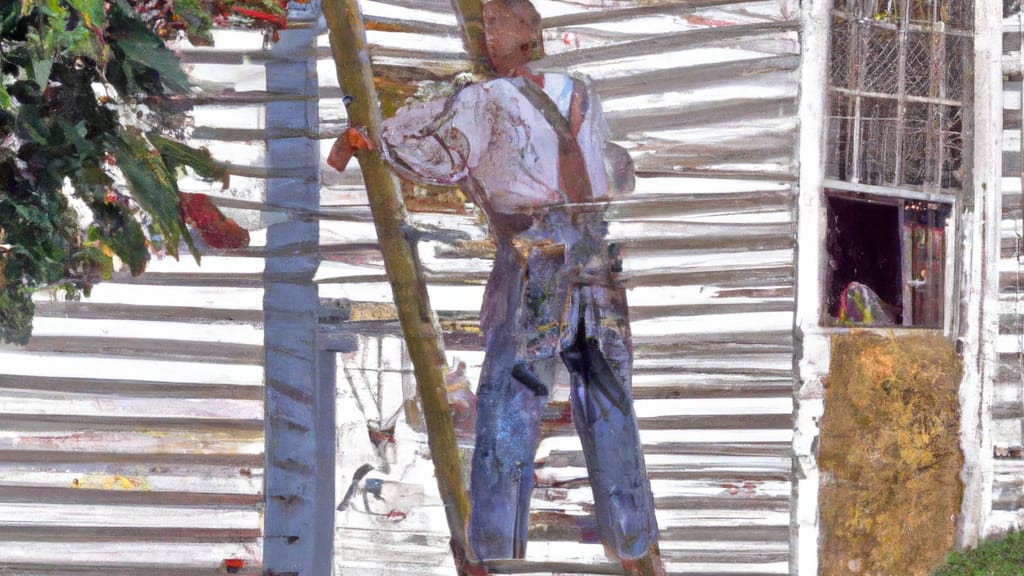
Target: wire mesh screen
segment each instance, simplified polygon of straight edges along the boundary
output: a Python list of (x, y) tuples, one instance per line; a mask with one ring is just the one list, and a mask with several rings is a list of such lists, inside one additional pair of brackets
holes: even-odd
[(941, 62), (935, 61), (942, 53), (933, 45), (936, 41), (935, 34), (914, 31), (907, 34), (906, 57), (906, 94), (914, 96), (927, 97), (933, 92), (939, 92), (934, 84), (942, 80), (942, 74), (934, 74), (933, 70), (941, 66)]
[(945, 42), (946, 59), (943, 68), (946, 74), (943, 86), (946, 91), (946, 98), (961, 101), (965, 98), (965, 82), (969, 82), (973, 74), (971, 60), (973, 49), (972, 36), (946, 35)]
[(834, 87), (847, 87), (851, 81), (850, 68), (851, 64), (849, 44), (851, 37), (851, 30), (845, 18), (833, 16), (831, 27), (831, 35), (832, 48), (830, 56), (830, 85)]
[(1017, 15), (1021, 11), (1021, 7), (1022, 3), (1021, 0), (1003, 0), (1003, 18)]
[(826, 155), (826, 174), (836, 178), (845, 179), (844, 169), (848, 165), (846, 144), (848, 140), (846, 130), (850, 123), (835, 120), (844, 117), (848, 114), (846, 107), (848, 100), (844, 95), (832, 93), (828, 99), (828, 115), (831, 120), (827, 125), (827, 140), (830, 144), (828, 153)]
[(963, 144), (962, 105), (971, 77), (970, 67), (973, 3), (958, 0), (842, 0), (833, 12), (830, 60), (830, 146), (827, 175), (836, 179), (867, 184), (937, 190), (960, 188)]
[(892, 181), (896, 172), (898, 156), (896, 152), (900, 144), (899, 139), (897, 106), (894, 100), (882, 98), (864, 98), (861, 104), (861, 131), (862, 181), (869, 184), (881, 185)]
[(896, 94), (898, 87), (898, 71), (900, 47), (900, 37), (896, 30), (886, 27), (870, 24), (862, 27), (861, 37), (854, 47), (860, 50), (859, 60), (865, 70), (862, 79), (859, 83), (863, 91), (887, 94)]

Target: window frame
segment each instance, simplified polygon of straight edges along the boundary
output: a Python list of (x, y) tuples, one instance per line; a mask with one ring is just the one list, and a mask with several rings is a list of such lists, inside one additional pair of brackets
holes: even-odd
[[(902, 301), (906, 307), (911, 264), (904, 233), (906, 222), (902, 209), (907, 200), (943, 205), (948, 211), (943, 230), (941, 326), (892, 325), (882, 328), (887, 332), (903, 330), (932, 330), (950, 336), (958, 323), (955, 304), (958, 297), (957, 274), (963, 264), (956, 261), (959, 209), (971, 163), (969, 145), (974, 114), (973, 81), (970, 73), (974, 27), (972, 6), (965, 12), (929, 12), (923, 16), (913, 13), (914, 0), (897, 0), (896, 16), (873, 13), (868, 0), (834, 0), (826, 10), (829, 29), (825, 59), (823, 148), (822, 169), (817, 193), (820, 211), (819, 256), (818, 327), (826, 331), (845, 331), (851, 328), (834, 324), (829, 305), (832, 277), (829, 265), (828, 239), (833, 232), (828, 217), (828, 197), (841, 197), (899, 205)], [(867, 139), (862, 143), (861, 131), (867, 129), (875, 116), (861, 109), (862, 103), (873, 99), (895, 103), (897, 152), (892, 171), (884, 167), (875, 178), (867, 163), (873, 161)], [(909, 111), (907, 105), (927, 106), (943, 113), (956, 106), (960, 118), (939, 116), (937, 127), (927, 127), (924, 137), (926, 169), (923, 182), (916, 182), (904, 168), (905, 162), (914, 161), (902, 143)], [(897, 59), (887, 70), (895, 76), (880, 85), (868, 76), (868, 66), (877, 61), (881, 45), (868, 44), (869, 31), (887, 29), (898, 35), (895, 43)], [(924, 76), (907, 66), (912, 37), (925, 41), (925, 55), (934, 67)], [(960, 150), (955, 162), (943, 164), (948, 145)], [(927, 79), (927, 91), (919, 92), (924, 85), (909, 84)], [(840, 111), (847, 105), (852, 115), (846, 117)], [(964, 50), (955, 63), (948, 58)], [(838, 25), (843, 32), (839, 38), (835, 36)], [(949, 43), (968, 41), (966, 46)], [(858, 329), (880, 329), (866, 326)]]
[[(855, 183), (826, 178), (821, 189), (823, 229), (822, 241), (823, 245), (821, 265), (822, 290), (820, 296), (819, 327), (827, 330), (844, 331), (847, 327), (831, 323), (832, 317), (827, 307), (828, 295), (831, 286), (827, 266), (828, 258), (827, 239), (831, 231), (826, 215), (827, 199), (831, 196), (898, 206), (900, 210), (900, 227), (904, 225), (902, 206), (904, 201), (921, 201), (948, 206), (949, 214), (943, 227), (943, 278), (942, 317), (941, 326), (908, 325), (905, 316), (902, 324), (880, 327), (863, 326), (858, 328), (883, 328), (887, 330), (940, 331), (947, 335), (952, 334), (955, 286), (955, 238), (958, 231), (956, 224), (957, 205), (956, 198), (950, 195)], [(901, 300), (906, 297), (906, 282), (909, 264), (906, 260), (906, 251), (900, 230), (901, 274), (900, 283), (904, 292)]]
[[(843, 178), (852, 183), (862, 183), (874, 173), (865, 168), (872, 158), (866, 150), (864, 132), (877, 122), (883, 132), (886, 124), (863, 108), (871, 101), (886, 102), (894, 106), (894, 145), (896, 149), (890, 176), (885, 168), (875, 186), (890, 186), (905, 190), (938, 191), (953, 194), (962, 187), (967, 135), (965, 126), (971, 109), (969, 69), (970, 44), (960, 46), (960, 82), (952, 82), (948, 75), (953, 69), (948, 51), (958, 41), (973, 42), (973, 32), (945, 20), (923, 21), (912, 19), (912, 0), (897, 0), (896, 16), (881, 13), (871, 16), (865, 10), (866, 0), (835, 0), (829, 11), (830, 39), (826, 62), (826, 134), (843, 134), (842, 141), (829, 142), (825, 178)], [(868, 71), (879, 55), (872, 56), (868, 42), (872, 30), (887, 30), (896, 35), (896, 54), (890, 87), (870, 88), (877, 76), (869, 77)], [(909, 182), (906, 167), (912, 159), (905, 148), (913, 131), (909, 123), (911, 105), (927, 106), (922, 179), (919, 183)], [(930, 68), (925, 77), (928, 85), (926, 94), (912, 93), (921, 87), (911, 87), (914, 68), (910, 65), (911, 33), (918, 40), (926, 40), (932, 44), (925, 49)], [(956, 159), (960, 167), (960, 177), (946, 167), (947, 147), (957, 140), (961, 145)], [(849, 116), (835, 115), (833, 97), (845, 98)], [(959, 130), (951, 130), (957, 124), (956, 117), (946, 117), (944, 108), (959, 109)], [(834, 37), (838, 29), (844, 29), (848, 35), (840, 42)], [(886, 145), (884, 137), (874, 145)]]

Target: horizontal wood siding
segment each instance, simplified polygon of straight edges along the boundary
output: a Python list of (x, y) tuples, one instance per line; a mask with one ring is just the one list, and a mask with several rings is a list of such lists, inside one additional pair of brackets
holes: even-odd
[[(793, 364), (796, 84), (799, 49), (795, 3), (698, 1), (637, 8), (632, 2), (558, 2), (542, 3), (548, 58), (539, 65), (556, 69), (564, 66), (591, 76), (600, 94), (616, 140), (631, 151), (639, 172), (636, 192), (612, 203), (610, 237), (623, 246), (635, 348), (634, 395), (662, 532), (661, 547), (671, 574), (785, 574), (789, 571)], [(369, 516), (360, 497), (337, 517), (336, 572), (342, 574), (451, 574), (444, 520), (419, 431), (400, 417), (386, 458), (375, 452), (365, 428), (401, 409), (402, 388), (409, 384), (381, 260), (355, 166), (340, 176), (324, 166), (321, 212), (338, 218), (321, 220), (321, 248), (326, 258), (318, 274), (325, 318), (340, 307), (344, 311), (323, 328), (328, 338), (357, 335), (361, 350), (339, 356), (339, 498), (362, 463), (376, 466), (367, 477), (381, 481), (383, 501), (369, 495)], [(570, 422), (565, 388), (557, 388), (547, 408), (538, 460), (528, 561), (554, 563), (531, 569), (529, 563), (501, 565), (502, 572), (551, 572), (554, 566), (597, 574), (617, 573), (593, 538), (592, 505), (581, 449)], [(449, 359), (467, 362), (467, 377), (474, 388), (483, 354), (476, 319), (490, 265), (486, 238), (474, 213), (416, 213), (410, 218), (423, 234), (419, 252), (430, 282), (430, 297), (443, 325)], [(369, 26), (421, 35), (410, 41), (397, 32), (371, 32), (375, 70), (386, 82), (444, 78), (466, 66), (448, 1), (387, 0), (363, 5)], [(347, 123), (332, 69), (321, 61), (321, 131), (331, 140)]]
[(239, 50), (261, 51), (262, 34), (257, 32), (216, 32), (217, 47), (184, 50), (185, 65), (201, 89), (190, 97), (195, 101), (193, 143), (208, 146), (216, 157), (232, 161), (230, 188), (186, 178), (181, 188), (227, 199), (226, 212), (252, 231), (253, 247), (233, 254), (205, 248), (200, 267), (186, 253), (178, 260), (154, 257), (145, 275), (134, 278), (122, 273), (95, 287), (90, 298), (67, 302), (39, 294), (34, 335), (25, 348), (0, 347), (0, 573), (30, 576), (151, 574), (165, 576), (225, 573), (224, 559), (244, 559), (247, 573), (259, 572), (263, 499), (263, 342), (262, 281), (264, 232), (262, 211), (249, 209), (264, 201), (265, 138), (275, 136), (248, 132), (243, 138), (227, 138), (231, 129), (262, 126), (264, 104), (276, 96), (264, 92), (262, 65), (252, 66), (234, 57)]
[(1018, 13), (1004, 19), (1003, 151), (1002, 206), (1003, 211), (1001, 252), (999, 259), (1000, 334), (997, 344), (999, 363), (993, 401), (993, 444), (996, 454), (992, 509), (992, 531), (998, 533), (1011, 529), (1019, 529), (1024, 519), (1024, 501), (1020, 498), (1022, 475), (1022, 424), (1024, 420), (1024, 294), (1024, 228), (1022, 224), (1022, 193), (1024, 148), (1021, 138), (1022, 81), (1021, 70), (1021, 41), (1024, 22)]

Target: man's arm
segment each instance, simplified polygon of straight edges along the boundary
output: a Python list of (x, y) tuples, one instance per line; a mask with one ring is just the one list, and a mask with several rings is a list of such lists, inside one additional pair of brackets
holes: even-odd
[(391, 118), (385, 121), (380, 142), (370, 142), (361, 130), (351, 127), (337, 139), (327, 160), (329, 165), (342, 171), (355, 150), (380, 148), (382, 157), (400, 175), (416, 182), (438, 185), (454, 185), (467, 176), (470, 151), (470, 139), (465, 133), (467, 103), (460, 92), (447, 99), (412, 103), (403, 107)]

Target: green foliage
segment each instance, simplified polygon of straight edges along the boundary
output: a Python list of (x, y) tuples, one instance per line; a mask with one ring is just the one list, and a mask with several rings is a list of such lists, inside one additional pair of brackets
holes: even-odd
[(149, 134), (149, 140), (160, 153), (163, 161), (169, 169), (173, 171), (179, 168), (187, 166), (193, 169), (198, 176), (210, 179), (224, 178), (223, 166), (215, 161), (206, 148), (197, 149), (164, 137), (154, 134)]
[(210, 31), (213, 25), (211, 13), (207, 8), (207, 2), (199, 0), (144, 0), (135, 2), (136, 9), (140, 14), (145, 22), (163, 39), (171, 39), (177, 36), (179, 32), (185, 34), (194, 45), (212, 45), (212, 38)]
[(285, 26), (288, 0), (142, 0), (134, 3), (145, 21), (163, 38), (168, 39), (175, 37), (180, 33), (186, 35), (194, 45), (208, 45), (212, 43), (211, 27), (262, 28), (275, 31)]
[(1002, 539), (982, 543), (978, 548), (964, 552), (955, 552), (950, 554), (945, 565), (932, 572), (932, 576), (1018, 576), (1024, 573), (1024, 532), (1015, 532)]
[(25, 343), (31, 333), (32, 293), (43, 286), (61, 286), (73, 298), (109, 276), (122, 262), (134, 275), (143, 272), (152, 251), (161, 251), (176, 257), (181, 243), (192, 246), (178, 205), (177, 171), (196, 159), (201, 175), (218, 176), (209, 155), (175, 143), (173, 156), (165, 159), (162, 150), (171, 148), (165, 135), (174, 134), (181, 125), (180, 108), (168, 93), (186, 94), (190, 87), (177, 59), (126, 0), (0, 0), (0, 341)]
[(957, 393), (960, 371), (959, 360), (951, 343), (939, 336), (919, 335), (886, 338), (869, 333), (856, 333), (833, 337), (831, 369), (826, 384), (826, 406), (820, 439), (819, 466), (823, 473), (820, 507), (823, 536), (821, 555), (822, 574), (871, 574), (881, 576), (910, 576), (926, 574), (955, 543), (955, 518), (960, 506), (959, 402)]
[(111, 10), (107, 34), (113, 42), (113, 48), (118, 56), (117, 60), (124, 69), (123, 74), (129, 93), (145, 92), (155, 87), (140, 84), (152, 80), (147, 74), (138, 72), (149, 70), (157, 71), (166, 88), (174, 92), (183, 93), (190, 91), (187, 78), (174, 54), (167, 50), (162, 40), (154, 34), (137, 16), (124, 0), (116, 0), (120, 9)]

